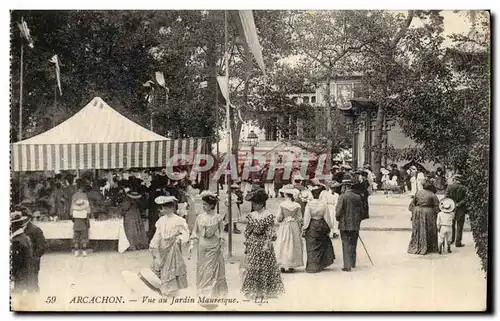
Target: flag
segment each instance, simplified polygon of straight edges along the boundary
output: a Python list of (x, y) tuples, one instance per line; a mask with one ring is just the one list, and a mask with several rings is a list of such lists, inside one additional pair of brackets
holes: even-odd
[(229, 89), (228, 78), (225, 76), (217, 76), (217, 80), (219, 85), (219, 87), (223, 96), (226, 101), (229, 101)]
[[(220, 90), (223, 96), (226, 101), (229, 101), (229, 90), (228, 77), (224, 76), (217, 76), (217, 81), (219, 85)], [(238, 116), (241, 121), (243, 122), (243, 120), (241, 114), (240, 109), (233, 105), (229, 102), (229, 106), (234, 109), (237, 109)]]
[(264, 63), (261, 49), (257, 35), (253, 14), (251, 10), (238, 10), (239, 14), (245, 35), (248, 44), (250, 49), (254, 56), (259, 66), (265, 75), (265, 67)]
[(166, 88), (165, 85), (165, 81), (163, 73), (164, 72), (158, 71), (155, 74), (156, 80), (159, 85), (165, 88)]
[(208, 82), (206, 81), (204, 81), (200, 83), (199, 84), (198, 88), (207, 88), (208, 86)]
[(155, 77), (158, 84), (166, 90), (166, 101), (168, 101), (169, 95), (169, 88), (167, 87), (166, 86), (165, 80), (163, 72), (159, 71), (158, 70), (155, 74)]
[(59, 60), (57, 54), (50, 59), (50, 63), (51, 62), (55, 64), (56, 71), (56, 75), (58, 87), (59, 89), (61, 97), (62, 95), (61, 83), (60, 78), (60, 67)]
[(31, 48), (34, 48), (33, 40), (32, 40), (29, 29), (26, 22), (25, 22), (23, 18), (21, 18), (21, 23), (18, 23), (18, 27), (20, 30), (21, 36), (28, 42), (28, 46)]

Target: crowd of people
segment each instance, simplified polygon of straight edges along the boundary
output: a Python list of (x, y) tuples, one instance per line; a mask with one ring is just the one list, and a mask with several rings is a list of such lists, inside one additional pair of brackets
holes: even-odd
[[(292, 176), (290, 183), (282, 186), (276, 191), (258, 179), (250, 181), (250, 188), (242, 188), (245, 182), (237, 181), (231, 185), (233, 233), (241, 233), (237, 226), (240, 221), (247, 222), (244, 231), (244, 254), (240, 268), (242, 280), (241, 290), (248, 298), (269, 298), (281, 295), (284, 291), (281, 273), (292, 273), (302, 266), (307, 273), (318, 273), (331, 266), (336, 258), (332, 239), (341, 237), (343, 260), (342, 271), (349, 272), (356, 268), (356, 251), (361, 222), (369, 217), (368, 199), (374, 189), (374, 175), (367, 164), (362, 168), (354, 170), (348, 166), (334, 168), (329, 179), (305, 179), (298, 173)], [(200, 296), (217, 298), (224, 297), (228, 289), (225, 270), (224, 248), (229, 219), (228, 210), (219, 215), (215, 209), (221, 204), (219, 196), (209, 191), (198, 192), (191, 185), (185, 171), (174, 172), (175, 179), (169, 179), (163, 170), (148, 181), (129, 174), (127, 178), (114, 175), (110, 185), (106, 180), (90, 181), (82, 177), (72, 185), (72, 175), (64, 178), (56, 176), (52, 183), (54, 187), (51, 195), (60, 189), (61, 210), (48, 211), (55, 220), (68, 217), (74, 221), (74, 254), (85, 256), (88, 243), (89, 218), (109, 214), (109, 207), (116, 207), (123, 218), (125, 232), (130, 244), (130, 250), (149, 249), (152, 255), (151, 271), (157, 279), (158, 291), (162, 296), (175, 296), (178, 291), (187, 287), (187, 272), (181, 246), (189, 244), (189, 253), (197, 249), (196, 285)], [(414, 254), (451, 251), (450, 245), (463, 246), (461, 242), (465, 212), (465, 188), (461, 183), (461, 175), (454, 176), (454, 183), (447, 187), (445, 199), (440, 202), (437, 197), (436, 179), (428, 175), (416, 192), (410, 204), (413, 230), (408, 252)], [(38, 284), (37, 277), (46, 242), (42, 231), (31, 222), (36, 219), (31, 202), (36, 198), (29, 193), (38, 189), (32, 183), (24, 201), (13, 209), (11, 216), (12, 272), (14, 287), (18, 291), (36, 291)], [(267, 210), (266, 203), (271, 196), (283, 198), (276, 213)], [(247, 201), (251, 206), (250, 213), (242, 213), (242, 206)], [(229, 206), (227, 197), (222, 204)], [(304, 250), (307, 260), (303, 259)]]
[(454, 174), (453, 181), (447, 188), (444, 197), (440, 202), (436, 194), (437, 190), (434, 180), (430, 179), (425, 180), (423, 184), (422, 190), (417, 191), (410, 204), (409, 209), (412, 214), (411, 218), (412, 222), (412, 233), (410, 242), (407, 253), (424, 255), (430, 253), (451, 253), (451, 245), (455, 245), (458, 248), (463, 247), (462, 238), (466, 212), (466, 196), (467, 190), (463, 183), (463, 177), (458, 174)]
[[(283, 294), (285, 290), (281, 273), (293, 273), (297, 268), (305, 266), (306, 273), (319, 273), (334, 263), (335, 257), (332, 239), (340, 235), (343, 249), (343, 271), (349, 272), (356, 267), (356, 248), (361, 221), (368, 218), (368, 192), (367, 171), (360, 169), (355, 171), (344, 173), (341, 182), (330, 180), (326, 184), (316, 179), (306, 180), (298, 175), (293, 177), (293, 184), (288, 184), (279, 189), (278, 194), (284, 196), (277, 213), (273, 213), (265, 206), (270, 197), (262, 183), (253, 182), (250, 190), (245, 193), (243, 202), (251, 203), (251, 212), (241, 216), (246, 223), (244, 233), (244, 255), (240, 263), (241, 291), (248, 299), (277, 297)], [(181, 290), (187, 287), (187, 272), (182, 250), (183, 244), (189, 244), (189, 253), (197, 248), (196, 275), (196, 286), (200, 296), (212, 298), (224, 297), (228, 291), (224, 256), (226, 215), (216, 213), (215, 209), (220, 200), (219, 196), (209, 191), (204, 191), (197, 196), (202, 202), (201, 210), (196, 217), (193, 227), (189, 227), (185, 219), (179, 216), (176, 211), (178, 199), (171, 196), (159, 196), (154, 200), (159, 207), (160, 218), (156, 223), (156, 231), (149, 245), (152, 255), (151, 269), (157, 279), (148, 281), (148, 284), (157, 284), (159, 293), (166, 297), (174, 297)], [(236, 183), (230, 187), (232, 192), (240, 191), (240, 184)], [(141, 271), (143, 279), (151, 279), (151, 274)], [(303, 258), (304, 250), (307, 258), (305, 262)]]

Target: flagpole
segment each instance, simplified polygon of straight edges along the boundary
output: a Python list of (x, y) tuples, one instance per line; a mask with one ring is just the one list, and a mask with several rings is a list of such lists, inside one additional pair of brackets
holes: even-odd
[(21, 45), (20, 66), (20, 87), (19, 108), (19, 127), (18, 140), (21, 141), (22, 139), (22, 131), (23, 127), (22, 125), (22, 121), (23, 113), (22, 115), (23, 93), (23, 65), (24, 49), (24, 45), (22, 41)]
[[(225, 50), (225, 72), (227, 89), (226, 110), (226, 116), (228, 135), (227, 144), (228, 156), (231, 157), (232, 156), (231, 145), (231, 137), (230, 116), (229, 83), (229, 67), (228, 38), (228, 32), (227, 9), (224, 12), (224, 32), (225, 40), (224, 44)], [(231, 175), (227, 176), (226, 174), (226, 181), (228, 197), (228, 260), (232, 259), (232, 231), (233, 227), (232, 220), (232, 213), (231, 190), (230, 185), (232, 177)]]
[[(217, 164), (220, 164), (219, 141), (220, 141), (219, 129), (218, 108), (218, 84), (217, 77), (218, 73), (217, 62), (215, 65), (215, 76), (214, 74), (215, 80), (215, 106), (216, 128), (216, 146)], [(216, 185), (216, 190), (218, 196), (220, 191), (219, 187), (219, 183), (217, 180)], [(218, 202), (216, 208), (218, 214), (220, 213), (220, 209), (219, 204)]]

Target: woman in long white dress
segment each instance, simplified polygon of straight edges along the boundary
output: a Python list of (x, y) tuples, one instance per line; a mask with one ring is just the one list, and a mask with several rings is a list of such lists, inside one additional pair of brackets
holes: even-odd
[(152, 269), (161, 281), (161, 285), (160, 290), (163, 296), (169, 297), (176, 296), (179, 290), (187, 288), (187, 275), (186, 266), (182, 255), (181, 248), (182, 243), (187, 243), (189, 240), (189, 233), (186, 221), (175, 213), (177, 199), (172, 196), (160, 196), (155, 199), (156, 203), (161, 206), (159, 211), (161, 216), (156, 223), (156, 231), (150, 243), (150, 248), (153, 258)]
[(287, 272), (293, 272), (295, 268), (299, 267), (304, 265), (303, 260), (303, 247), (301, 235), (301, 231), (302, 217), (300, 205), (294, 201), (294, 197), (297, 197), (299, 191), (291, 185), (288, 185), (279, 190), (284, 194), (286, 198), (283, 202), (280, 203), (277, 217), (277, 221), (280, 224), (277, 232), (276, 253), (279, 266), (282, 273)]
[(335, 218), (336, 210), (335, 210), (339, 195), (335, 191), (335, 189), (342, 185), (338, 182), (330, 182), (328, 188), (321, 192), (319, 199), (325, 202), (327, 206), (329, 216), (332, 227), (329, 235), (331, 239), (332, 238), (336, 238), (339, 236), (338, 223)]
[(200, 194), (203, 204), (203, 212), (197, 216), (191, 237), (190, 253), (196, 244), (197, 246), (197, 259), (196, 280), (198, 295), (213, 298), (219, 298), (227, 295), (228, 289), (225, 273), (225, 263), (223, 254), (223, 250), (225, 242), (223, 235), (224, 224), (222, 215), (215, 213), (214, 209), (218, 201), (217, 195), (208, 192), (204, 192)]

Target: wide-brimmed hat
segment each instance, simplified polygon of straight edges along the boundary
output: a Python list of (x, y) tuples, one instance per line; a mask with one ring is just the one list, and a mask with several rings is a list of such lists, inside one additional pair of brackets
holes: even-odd
[(266, 202), (268, 198), (268, 194), (266, 193), (264, 189), (261, 188), (253, 192), (249, 192), (245, 197), (245, 200), (257, 203), (262, 203)]
[[(123, 271), (122, 276), (127, 284), (139, 295), (144, 296), (146, 295), (152, 297), (161, 296), (161, 291), (155, 287), (158, 281), (154, 279), (149, 272), (143, 271), (141, 270), (138, 274), (130, 271)], [(155, 273), (151, 271), (151, 273)]]
[(398, 165), (394, 163), (393, 163), (389, 165), (391, 166), (389, 167), (394, 167), (392, 168), (396, 167), (397, 169)]
[(342, 184), (336, 181), (332, 181), (331, 183), (330, 181), (329, 187), (332, 188), (336, 188), (340, 186), (342, 186)]
[(279, 192), (287, 195), (291, 195), (294, 197), (295, 197), (301, 192), (293, 186), (294, 185), (289, 184), (284, 186), (279, 190)]
[(345, 164), (346, 165), (341, 165), (341, 168), (343, 168), (347, 170), (351, 170), (353, 168), (349, 165)]
[(146, 285), (152, 289), (157, 290), (161, 289), (161, 281), (159, 277), (151, 270), (147, 268), (143, 268), (138, 274), (140, 278)]
[(386, 175), (390, 173), (390, 171), (386, 170), (388, 169), (383, 168), (382, 167), (380, 171), (382, 175)]
[(315, 186), (321, 186), (326, 187), (326, 185), (320, 182), (321, 181), (317, 178), (313, 178), (311, 181), (311, 184)]
[(14, 206), (14, 212), (21, 212), (22, 216), (32, 217), (33, 216), (33, 212), (27, 207), (22, 204), (19, 204)]
[(178, 202), (178, 200), (176, 197), (172, 196), (166, 196), (162, 195), (155, 198), (155, 203), (159, 205), (161, 205), (169, 203)]
[(241, 187), (237, 184), (233, 184), (232, 183), (231, 188), (235, 189), (239, 189)]
[(455, 202), (450, 198), (444, 198), (440, 201), (439, 205), (439, 209), (443, 212), (449, 213), (454, 211), (456, 206)]
[(416, 172), (417, 168), (417, 167), (413, 165), (409, 167), (409, 170), (415, 170)]
[(204, 191), (200, 193), (197, 198), (201, 199), (201, 200), (210, 204), (216, 204), (219, 200), (219, 199), (218, 195), (210, 191)]
[(367, 177), (368, 175), (368, 171), (366, 169), (362, 168), (359, 168), (355, 170), (354, 173), (354, 174), (361, 175)]
[(356, 181), (355, 183), (353, 176), (350, 174), (344, 174), (344, 176), (342, 180), (342, 185), (353, 185), (357, 183)]
[(20, 211), (15, 211), (10, 214), (10, 224), (11, 230), (16, 230), (24, 227), (28, 224), (29, 220), (29, 217), (25, 216), (24, 217)]
[(73, 205), (73, 210), (78, 211), (80, 211), (88, 209), (89, 203), (87, 200), (83, 199), (76, 199)]
[(126, 194), (129, 198), (134, 199), (138, 199), (142, 197), (142, 196), (137, 190), (137, 189), (133, 188), (135, 189), (130, 189)]

